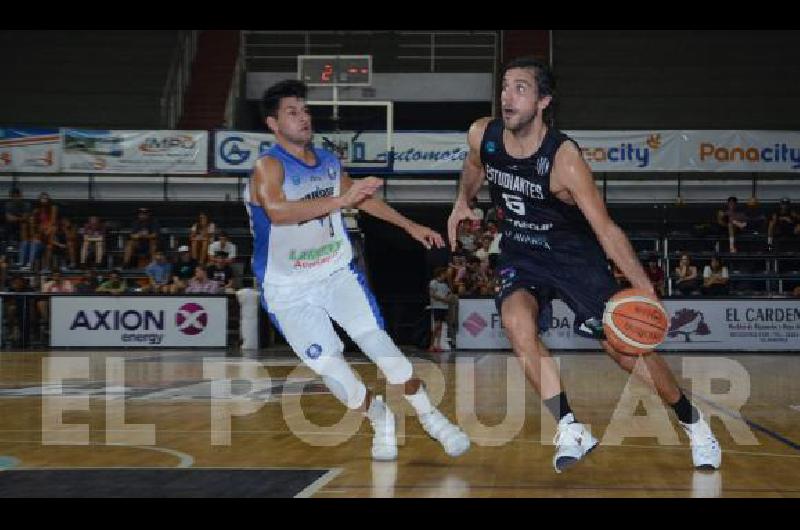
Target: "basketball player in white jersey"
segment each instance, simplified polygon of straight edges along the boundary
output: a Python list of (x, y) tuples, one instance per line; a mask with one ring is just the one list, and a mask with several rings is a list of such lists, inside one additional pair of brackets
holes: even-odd
[(265, 93), (263, 103), (265, 122), (278, 141), (257, 161), (245, 192), (245, 199), (254, 238), (253, 269), (262, 289), (262, 304), (275, 325), (301, 360), (319, 375), (334, 395), (349, 408), (365, 412), (374, 430), (372, 457), (377, 460), (394, 460), (397, 455), (394, 415), (382, 398), (369, 391), (343, 358), (343, 346), (329, 319), (334, 319), (381, 370), (391, 385), (404, 385), (404, 395), (415, 410), (424, 430), (440, 443), (449, 456), (459, 456), (470, 447), (470, 438), (432, 406), (421, 380), (414, 377), (411, 364), (383, 329), (383, 322), (376, 302), (363, 275), (354, 265), (352, 248), (341, 214), (341, 208), (356, 208), (402, 228), (427, 248), (445, 246), (441, 235), (406, 218), (374, 195), (383, 182), (372, 176), (354, 182), (341, 168), (339, 159), (328, 151), (312, 147), (312, 119), (305, 103), (306, 87), (301, 81), (287, 80), (270, 87)]
[[(554, 79), (547, 65), (535, 59), (521, 58), (510, 63), (503, 68), (502, 118), (481, 118), (474, 123), (468, 132), (469, 154), (465, 160), (459, 191), (448, 224), (449, 240), (454, 247), (457, 226), (462, 220), (475, 218), (468, 205), (487, 179), (502, 234), (499, 272), (501, 287), (495, 301), (504, 327), (528, 378), (558, 423), (554, 467), (558, 473), (579, 461), (598, 444), (587, 428), (576, 420), (559, 377), (557, 366), (538, 335), (551, 325), (551, 300), (558, 297), (575, 312), (575, 333), (599, 340), (618, 366), (631, 373), (637, 360), (614, 351), (604, 339), (602, 320), (605, 304), (618, 288), (607, 265), (607, 256), (615, 262), (634, 287), (656, 294), (626, 236), (609, 216), (576, 141), (545, 123), (542, 116), (553, 97)], [(697, 469), (718, 469), (721, 462), (721, 449), (706, 421), (681, 391), (669, 367), (657, 353), (642, 357), (659, 396), (672, 407), (691, 441), (693, 462)]]

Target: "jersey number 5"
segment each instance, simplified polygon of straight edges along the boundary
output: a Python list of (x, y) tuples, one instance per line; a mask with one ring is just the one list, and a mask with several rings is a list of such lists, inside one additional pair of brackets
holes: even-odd
[(525, 214), (525, 205), (522, 199), (518, 196), (504, 193), (502, 196), (505, 201), (507, 208), (512, 211), (516, 214), (521, 216)]

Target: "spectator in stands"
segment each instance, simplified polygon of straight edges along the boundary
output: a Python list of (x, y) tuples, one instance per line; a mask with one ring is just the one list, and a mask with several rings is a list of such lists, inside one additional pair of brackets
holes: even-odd
[(188, 245), (183, 245), (178, 249), (179, 257), (173, 269), (173, 277), (171, 294), (180, 294), (187, 288), (189, 280), (195, 276), (195, 269), (199, 266), (198, 261), (191, 255)]
[[(54, 271), (51, 276), (51, 280), (44, 283), (41, 290), (42, 293), (51, 294), (69, 294), (74, 293), (75, 289), (71, 282), (68, 280), (63, 278), (60, 272)], [(43, 299), (36, 302), (37, 309), (42, 322), (45, 323), (49, 321), (49, 299)]]
[(210, 222), (206, 213), (201, 212), (198, 216), (197, 220), (191, 228), (190, 240), (191, 250), (191, 257), (196, 260), (199, 264), (203, 265), (207, 262), (209, 245), (213, 241), (216, 228), (214, 223)]
[(724, 229), (729, 238), (729, 250), (732, 254), (737, 252), (735, 241), (736, 234), (746, 231), (752, 231), (757, 230), (759, 221), (749, 216), (747, 212), (739, 207), (738, 200), (735, 196), (730, 196), (727, 201), (726, 209), (717, 211), (717, 225)]
[(185, 290), (185, 294), (221, 294), (223, 291), (222, 287), (218, 281), (209, 278), (206, 269), (202, 266), (196, 266), (195, 268), (194, 275), (188, 280), (188, 284)]
[(463, 282), (459, 285), (458, 295), (464, 297), (471, 297), (484, 296), (489, 287), (487, 277), (480, 269), (480, 261), (477, 257), (471, 256), (467, 258), (466, 272), (463, 278)]
[(481, 271), (486, 272), (490, 267), (489, 258), (490, 254), (490, 250), (493, 238), (487, 235), (481, 238), (480, 243), (480, 247), (474, 252), (474, 256), (480, 260), (481, 264)]
[(648, 259), (648, 266), (644, 269), (659, 296), (664, 296), (665, 292), (665, 278), (664, 271), (658, 263), (657, 259), (655, 257)]
[(228, 263), (228, 256), (226, 252), (222, 251), (218, 251), (214, 256), (213, 262), (206, 270), (209, 278), (218, 282), (223, 288), (226, 293), (233, 292), (234, 272), (232, 268)]
[(82, 228), (82, 242), (80, 254), (80, 262), (82, 266), (86, 265), (89, 252), (91, 247), (93, 247), (93, 252), (95, 265), (99, 266), (102, 262), (104, 257), (106, 230), (105, 224), (100, 220), (98, 216), (91, 216)]
[(498, 227), (496, 221), (486, 221), (485, 225), (484, 236), (489, 236), (493, 238), (498, 232)]
[(77, 250), (77, 233), (69, 218), (61, 218), (58, 222), (56, 227), (52, 228), (46, 241), (44, 257), (44, 266), (49, 269), (56, 270), (60, 262), (62, 269), (73, 268), (77, 268), (76, 258)]
[(431, 341), (428, 350), (430, 352), (439, 352), (443, 351), (441, 347), (441, 334), (443, 324), (449, 320), (448, 317), (451, 311), (451, 305), (457, 302), (457, 297), (454, 297), (447, 282), (448, 272), (447, 267), (438, 267), (434, 272), (434, 276), (429, 285), (430, 306), (432, 318)]
[(461, 284), (463, 283), (463, 279), (466, 273), (466, 256), (462, 253), (453, 252), (448, 268), (448, 281), (452, 292), (459, 294)]
[(233, 263), (237, 256), (237, 246), (229, 240), (227, 233), (223, 231), (218, 231), (218, 240), (211, 244), (208, 249), (208, 255), (212, 258), (216, 256), (218, 252), (225, 252), (227, 256), (225, 259), (225, 264), (229, 265)]
[(35, 267), (37, 260), (41, 257), (44, 244), (44, 237), (39, 225), (37, 217), (32, 214), (27, 220), (26, 224), (27, 228), (23, 230), (25, 237), (20, 246), (19, 260), (18, 264), (22, 270), (31, 270)]
[(169, 294), (172, 289), (172, 264), (168, 262), (163, 251), (156, 251), (154, 255), (153, 260), (145, 269), (145, 273), (148, 275), (149, 281), (146, 291), (152, 292), (158, 294)]
[(770, 219), (768, 229), (768, 245), (772, 248), (775, 237), (800, 239), (800, 214), (791, 208), (791, 201), (787, 196), (780, 200), (779, 206), (777, 211), (773, 213)]
[(678, 264), (675, 269), (675, 285), (677, 289), (682, 295), (687, 296), (691, 295), (700, 288), (700, 277), (696, 266), (691, 263), (691, 257), (687, 254), (682, 254)]
[(727, 267), (723, 265), (719, 257), (712, 257), (710, 265), (705, 266), (703, 274), (703, 294), (710, 296), (721, 296), (729, 294), (729, 276)]
[[(32, 211), (31, 204), (23, 199), (19, 188), (12, 188), (9, 193), (9, 200), (4, 204), (5, 213), (6, 231), (6, 236), (8, 240), (16, 245), (21, 242), (27, 239), (28, 220)], [(19, 265), (23, 264), (20, 258), (18, 258)]]
[(41, 256), (43, 248), (49, 241), (53, 232), (56, 227), (58, 216), (58, 206), (51, 201), (48, 193), (42, 192), (39, 197), (38, 201), (35, 205), (30, 217), (28, 227), (28, 240), (23, 242), (22, 248), (23, 254), (23, 269), (28, 270), (33, 269), (36, 261)]
[(145, 255), (148, 259), (155, 254), (158, 244), (158, 238), (161, 230), (159, 222), (151, 216), (151, 211), (147, 208), (139, 208), (137, 218), (133, 221), (130, 238), (126, 245), (124, 256), (124, 266), (132, 266), (131, 260), (134, 255), (138, 256)]
[(122, 279), (119, 271), (115, 270), (109, 274), (109, 279), (102, 283), (100, 285), (96, 290), (97, 293), (107, 293), (115, 295), (120, 295), (126, 292), (128, 288), (126, 280)]
[(473, 253), (477, 247), (477, 243), (472, 229), (472, 225), (470, 221), (464, 220), (457, 226), (457, 238), (461, 243), (465, 252), (469, 254)]
[(93, 270), (89, 270), (86, 276), (82, 278), (79, 282), (75, 284), (74, 289), (76, 294), (81, 294), (85, 295), (90, 294), (94, 294), (97, 290), (99, 285), (97, 272)]

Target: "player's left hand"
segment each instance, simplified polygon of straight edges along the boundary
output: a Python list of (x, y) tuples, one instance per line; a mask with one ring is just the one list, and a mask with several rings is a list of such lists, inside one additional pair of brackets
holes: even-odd
[(407, 228), (407, 231), (411, 237), (423, 244), (428, 251), (435, 245), (437, 249), (445, 246), (443, 238), (439, 233), (425, 226), (414, 223)]

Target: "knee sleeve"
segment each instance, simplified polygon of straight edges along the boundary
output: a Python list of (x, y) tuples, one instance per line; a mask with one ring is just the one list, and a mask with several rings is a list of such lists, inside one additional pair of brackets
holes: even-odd
[(366, 396), (366, 388), (342, 356), (343, 344), (336, 338), (337, 344), (330, 344), (322, 345), (315, 343), (308, 346), (300, 356), (303, 362), (317, 374), (322, 377), (324, 383), (336, 398), (350, 409), (356, 409), (362, 405)]
[(403, 384), (411, 378), (413, 371), (412, 365), (391, 339), (385, 331), (376, 328), (353, 338), (360, 348), (381, 370), (391, 385)]

